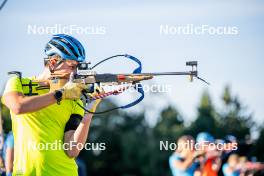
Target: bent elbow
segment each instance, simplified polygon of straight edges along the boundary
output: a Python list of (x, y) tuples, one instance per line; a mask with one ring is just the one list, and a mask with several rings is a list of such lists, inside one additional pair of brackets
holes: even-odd
[(23, 113), (23, 110), (22, 105), (18, 104), (16, 105), (14, 105), (11, 110), (15, 115), (19, 115)]

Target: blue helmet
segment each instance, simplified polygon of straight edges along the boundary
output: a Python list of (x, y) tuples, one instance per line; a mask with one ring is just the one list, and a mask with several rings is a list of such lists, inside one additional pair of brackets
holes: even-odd
[(57, 35), (53, 35), (52, 39), (47, 43), (45, 48), (45, 52), (47, 56), (58, 55), (62, 58), (65, 59), (70, 60), (74, 60), (79, 62), (83, 62), (85, 59), (85, 51), (81, 43), (76, 39), (68, 35), (62, 34), (55, 34)]
[(225, 138), (227, 142), (237, 142), (237, 138), (233, 135), (226, 135), (226, 137)]
[(225, 140), (223, 139), (216, 139), (215, 142), (217, 144), (225, 144)]
[(214, 142), (214, 137), (210, 134), (206, 132), (201, 132), (197, 135), (196, 140), (197, 143), (208, 142)]

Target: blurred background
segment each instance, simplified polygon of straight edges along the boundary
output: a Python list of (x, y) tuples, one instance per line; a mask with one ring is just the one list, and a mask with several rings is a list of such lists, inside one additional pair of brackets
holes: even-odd
[[(163, 1), (86, 1), (82, 0), (72, 1), (37, 1), (29, 0), (25, 1), (1, 0), (0, 4), (4, 3), (0, 12), (0, 49), (1, 66), (0, 73), (0, 84), (2, 91), (8, 78), (7, 71), (20, 70), (25, 77), (39, 74), (43, 70), (44, 47), (54, 33), (67, 33), (79, 39), (86, 49), (86, 60), (95, 63), (111, 55), (128, 53), (137, 57), (143, 62), (143, 72), (176, 71), (188, 70), (185, 65), (186, 61), (197, 60), (200, 76), (210, 82), (209, 86), (197, 80), (190, 84), (187, 77), (160, 77), (143, 84), (150, 85), (154, 84), (171, 86), (170, 91), (158, 93), (146, 93), (143, 102), (125, 111), (117, 111), (94, 117), (88, 141), (94, 143), (105, 143), (106, 150), (83, 150), (80, 157), (88, 175), (171, 175), (168, 159), (173, 151), (160, 150), (160, 141), (176, 142), (180, 136), (188, 134), (196, 137), (199, 132), (206, 131), (216, 138), (223, 139), (228, 135), (232, 135), (236, 137), (240, 147), (238, 153), (246, 157), (251, 161), (264, 161), (264, 128), (263, 87), (264, 83), (263, 72), (264, 62), (263, 58), (264, 2), (259, 0), (223, 1), (196, 0), (178, 1), (169, 0)], [(108, 72), (116, 73), (131, 72), (136, 65), (127, 60), (117, 59), (100, 66), (96, 71), (101, 73)], [(111, 106), (122, 105), (132, 100), (137, 95), (127, 93), (117, 97), (109, 98), (100, 106), (101, 110)], [(2, 115), (4, 123), (4, 130), (7, 134), (11, 129), (10, 117), (7, 109), (2, 104)], [(226, 30), (223, 32), (216, 32), (218, 28)], [(201, 32), (202, 27), (211, 29)], [(195, 32), (198, 28), (200, 32)]]

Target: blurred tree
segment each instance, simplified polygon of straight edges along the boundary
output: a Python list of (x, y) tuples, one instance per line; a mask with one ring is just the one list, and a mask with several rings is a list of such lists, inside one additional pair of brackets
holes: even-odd
[(159, 120), (154, 128), (154, 135), (159, 138), (165, 138), (169, 140), (174, 141), (181, 135), (184, 127), (184, 122), (182, 117), (176, 109), (170, 106), (168, 108), (164, 109), (161, 113), (160, 119)]
[[(119, 111), (112, 111), (112, 112), (105, 114), (94, 116), (94, 117), (90, 131), (89, 138), (87, 142), (100, 143), (105, 143), (106, 150), (95, 153), (94, 151), (82, 150), (81, 158), (85, 160), (87, 164), (88, 171), (88, 175), (152, 175), (151, 172), (155, 171), (154, 165), (152, 164), (151, 157), (151, 145), (149, 134), (151, 134), (151, 130), (148, 126), (145, 120), (144, 114), (136, 114), (126, 113)], [(104, 105), (103, 109), (114, 105), (113, 103), (108, 102)]]
[(199, 106), (198, 107), (198, 112), (196, 120), (192, 122), (189, 128), (187, 128), (186, 133), (190, 134), (195, 137), (199, 132), (205, 131), (215, 136), (218, 136), (219, 133), (218, 124), (217, 114), (211, 100), (209, 93), (206, 90), (202, 95)]
[(175, 151), (171, 149), (173, 148), (168, 148), (168, 150), (166, 150), (162, 148), (162, 151), (161, 148), (160, 143), (163, 142), (163, 144), (167, 142), (167, 146), (171, 144), (176, 143), (178, 138), (182, 135), (184, 134), (185, 127), (184, 126), (184, 122), (182, 117), (176, 109), (171, 106), (169, 106), (161, 112), (161, 114), (159, 120), (156, 125), (153, 129), (154, 140), (153, 151), (154, 149), (153, 156), (152, 156), (154, 160), (156, 167), (154, 176), (155, 175), (163, 175), (163, 176), (167, 175), (171, 175), (171, 172), (169, 168), (168, 157)]
[(224, 92), (222, 96), (224, 106), (223, 110), (218, 114), (221, 116), (220, 125), (220, 131), (221, 129), (223, 135), (231, 134), (237, 137), (238, 139), (243, 140), (246, 135), (250, 135), (250, 130), (253, 126), (254, 124), (252, 120), (252, 114), (247, 114), (247, 109), (239, 99), (237, 96), (233, 96), (231, 93), (229, 85), (224, 88)]
[[(10, 115), (10, 111), (9, 110), (6, 106), (2, 104), (2, 101), (0, 104), (1, 108), (0, 109), (1, 109), (1, 113), (3, 126), (3, 130), (6, 135), (9, 131), (11, 131), (12, 127), (11, 119)], [(1, 101), (1, 96), (0, 99)]]
[[(232, 134), (242, 140), (245, 136), (250, 133), (250, 129), (254, 124), (252, 121), (252, 115), (247, 113), (247, 110), (236, 96), (232, 95), (228, 85), (224, 90), (222, 98), (223, 105), (223, 109), (216, 111), (209, 94), (207, 91), (203, 92), (198, 108), (196, 119), (187, 128), (184, 124), (184, 119), (175, 107), (169, 106), (161, 112), (157, 123), (154, 127), (150, 127), (145, 120), (144, 112), (138, 114), (132, 113), (126, 113), (123, 111), (114, 111), (104, 114), (94, 116), (92, 121), (88, 141), (90, 150), (82, 150), (79, 157), (85, 161), (87, 167), (88, 175), (131, 176), (137, 175), (138, 176), (144, 175), (159, 176), (170, 176), (171, 174), (168, 163), (169, 156), (173, 153), (173, 150), (160, 150), (160, 140), (169, 144), (175, 143), (181, 135), (188, 134), (195, 136), (202, 131), (206, 131), (218, 138), (222, 138), (227, 134)], [(264, 144), (264, 129), (263, 127), (259, 138), (255, 146), (255, 154), (260, 159), (264, 160), (263, 150)], [(2, 115), (5, 122), (4, 129), (6, 133), (11, 129), (11, 121), (9, 111), (5, 106), (2, 105)], [(116, 106), (112, 101), (104, 101), (97, 110), (100, 111)], [(103, 146), (107, 148), (104, 150), (99, 150)]]
[(263, 162), (264, 160), (264, 151), (263, 153), (264, 149), (264, 125), (262, 125), (262, 130), (261, 128), (259, 137), (256, 142), (254, 146), (253, 151), (254, 156), (256, 156), (258, 160)]

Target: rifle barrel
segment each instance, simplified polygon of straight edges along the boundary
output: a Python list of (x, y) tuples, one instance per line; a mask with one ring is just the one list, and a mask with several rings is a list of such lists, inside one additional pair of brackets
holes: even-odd
[[(197, 75), (197, 71), (190, 71), (186, 72), (161, 72), (145, 73), (133, 74), (134, 75), (147, 75), (158, 76), (173, 75), (192, 75), (196, 76)], [(119, 74), (121, 75), (125, 75), (127, 76), (132, 74), (130, 74)]]

